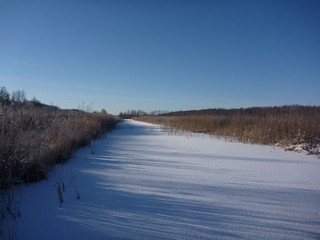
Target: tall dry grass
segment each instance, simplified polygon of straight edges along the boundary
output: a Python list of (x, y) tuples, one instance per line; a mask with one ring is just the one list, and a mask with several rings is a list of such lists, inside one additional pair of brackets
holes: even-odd
[(46, 178), (48, 170), (53, 164), (66, 161), (76, 149), (87, 144), (93, 139), (101, 135), (116, 126), (117, 120), (110, 115), (99, 113), (88, 113), (77, 110), (61, 110), (55, 107), (33, 104), (31, 101), (23, 104), (0, 104), (0, 189), (23, 182), (31, 182)]
[(312, 144), (320, 141), (320, 107), (316, 106), (284, 106), (280, 107), (249, 108), (245, 109), (233, 109), (229, 110), (223, 109), (213, 109), (194, 111), (176, 112), (167, 114), (160, 116), (146, 116), (135, 118), (137, 120), (166, 125), (177, 129), (201, 133), (206, 133), (235, 139), (244, 142), (267, 144), (274, 144), (278, 143), (282, 145), (296, 144), (304, 142)]

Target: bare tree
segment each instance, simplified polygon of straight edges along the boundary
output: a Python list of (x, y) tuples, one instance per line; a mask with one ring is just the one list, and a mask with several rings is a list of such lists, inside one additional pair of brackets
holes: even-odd
[(5, 87), (1, 87), (0, 90), (0, 102), (3, 103), (8, 103), (10, 100), (10, 95)]
[(16, 90), (18, 91), (13, 91), (12, 95), (11, 97), (12, 101), (19, 103), (24, 103), (26, 100), (26, 95), (24, 90)]

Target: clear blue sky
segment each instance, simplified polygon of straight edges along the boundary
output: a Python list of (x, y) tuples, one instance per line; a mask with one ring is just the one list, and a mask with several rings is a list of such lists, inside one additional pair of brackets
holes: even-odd
[(225, 108), (293, 104), (320, 105), (320, 0), (196, 0), (192, 1), (166, 0), (113, 0), (0, 0), (0, 86), (5, 86), (10, 91), (24, 89), (28, 99), (35, 97), (44, 103), (53, 104), (63, 108), (77, 108), (82, 105), (91, 105), (96, 111), (104, 108), (109, 112), (116, 114), (127, 109), (158, 110), (179, 110), (221, 107)]

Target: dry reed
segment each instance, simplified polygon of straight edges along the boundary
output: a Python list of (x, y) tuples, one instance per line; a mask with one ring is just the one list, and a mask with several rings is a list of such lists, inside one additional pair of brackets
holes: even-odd
[(163, 116), (146, 116), (135, 118), (137, 120), (160, 124), (182, 130), (209, 134), (231, 138), (244, 142), (267, 144), (279, 144), (285, 146), (292, 144), (306, 143), (311, 144), (319, 144), (320, 138), (320, 107), (316, 106), (295, 106), (269, 107), (238, 109), (212, 109), (195, 111), (177, 112), (161, 115)]
[(0, 104), (0, 189), (23, 182), (31, 182), (46, 178), (49, 166), (66, 161), (76, 149), (87, 144), (93, 139), (101, 135), (116, 125), (117, 120), (113, 117), (109, 115), (100, 113), (88, 113), (77, 110), (61, 110), (55, 107), (44, 105), (39, 106), (29, 102), (22, 104)]

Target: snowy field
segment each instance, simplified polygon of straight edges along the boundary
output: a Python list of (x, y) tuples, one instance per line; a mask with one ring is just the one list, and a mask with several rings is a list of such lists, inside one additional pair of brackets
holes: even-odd
[[(313, 156), (308, 156), (271, 147), (230, 142), (199, 134), (177, 135), (162, 133), (158, 126), (128, 120), (121, 123), (111, 134), (93, 142), (91, 146), (79, 150), (69, 162), (51, 172), (49, 180), (27, 186), (17, 190), (16, 194), (21, 201), (20, 210), (22, 216), (10, 224), (5, 223), (5, 228), (14, 231), (18, 240), (57, 239), (238, 239), (320, 239), (320, 160)], [(60, 182), (60, 198), (63, 202), (60, 208), (58, 188)]]

